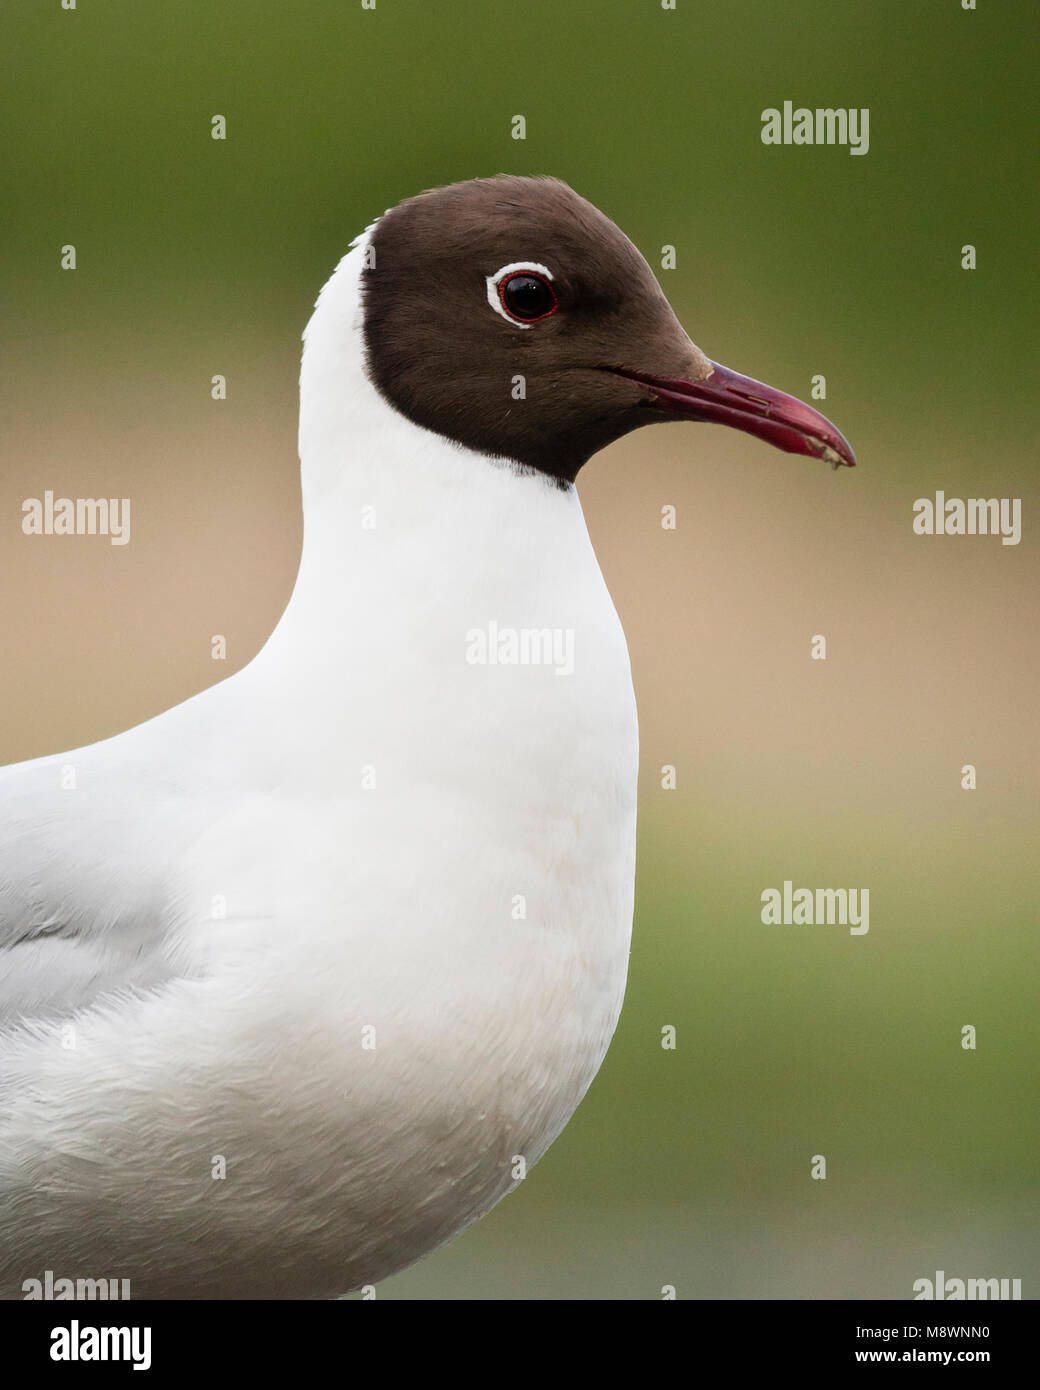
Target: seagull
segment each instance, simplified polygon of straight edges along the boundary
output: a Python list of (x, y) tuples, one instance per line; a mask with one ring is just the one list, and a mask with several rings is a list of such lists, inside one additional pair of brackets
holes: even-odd
[(557, 179), (500, 175), (430, 190), (394, 206), (357, 238), (322, 290), (303, 338), (299, 427), (304, 535), (298, 578), (284, 614), (258, 655), (239, 672), (141, 725), (90, 746), (0, 769), (0, 1296), (21, 1299), (43, 1277), (127, 1279), (131, 1298), (332, 1298), (377, 1284), (465, 1230), (518, 1184), (565, 1126), (600, 1067), (622, 1010), (633, 913), (638, 725), (626, 641), (587, 532), (574, 480), (590, 456), (638, 427), (676, 419), (728, 424), (786, 451), (853, 466), (847, 440), (813, 408), (708, 359), (684, 332), (642, 254), (604, 214)]

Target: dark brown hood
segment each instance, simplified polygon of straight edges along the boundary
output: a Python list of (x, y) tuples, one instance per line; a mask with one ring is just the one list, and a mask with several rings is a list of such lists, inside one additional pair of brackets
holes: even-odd
[[(782, 447), (852, 462), (847, 444), (819, 413), (757, 383), (715, 367), (690, 340), (675, 316), (646, 261), (624, 234), (600, 211), (557, 179), (501, 176), (434, 189), (397, 205), (374, 226), (363, 280), (364, 326), (368, 372), (381, 394), (408, 419), (474, 450), (519, 461), (563, 482), (572, 482), (588, 457), (642, 424), (676, 418), (714, 419), (744, 428)], [(516, 263), (543, 266), (549, 273), (556, 311), (526, 325), (511, 321), (489, 303), (488, 279)], [(734, 397), (735, 381), (760, 390)]]

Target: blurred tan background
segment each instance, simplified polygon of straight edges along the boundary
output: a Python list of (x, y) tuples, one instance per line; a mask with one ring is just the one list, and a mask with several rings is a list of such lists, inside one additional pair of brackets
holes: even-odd
[[(827, 376), (825, 411), (852, 441), (860, 467), (839, 472), (710, 425), (647, 429), (607, 449), (579, 479), (590, 531), (630, 641), (644, 748), (637, 913), (629, 997), (612, 1053), (576, 1119), (516, 1194), (456, 1243), (380, 1289), (386, 1297), (655, 1298), (668, 1283), (683, 1297), (910, 1298), (916, 1277), (1022, 1277), (1024, 1298), (1037, 1286), (1037, 883), (1035, 225), (1028, 63), (1038, 17), (1025, 1), (965, 12), (952, 0), (866, 6), (657, 3), (342, 3), (123, 4), (6, 18), (13, 63), (5, 91), (3, 459), (0, 486), (5, 661), (0, 670), (0, 762), (91, 743), (163, 710), (249, 661), (278, 619), (293, 583), (301, 536), (295, 437), (299, 336), (316, 293), (353, 236), (385, 207), (426, 186), (500, 171), (556, 174), (604, 208), (659, 268), (661, 245), (677, 246), (678, 268), (658, 274), (690, 336), (713, 358), (808, 400), (812, 375)], [(132, 542), (22, 536), (21, 502), (50, 488), (58, 495), (131, 497)], [(870, 107), (871, 151), (762, 146), (760, 112), (789, 98), (797, 105)], [(913, 535), (912, 502), (939, 489), (951, 497), (1021, 497), (1022, 541)], [(760, 892), (783, 884), (870, 888), (870, 931), (761, 925)], [(210, 660), (211, 634), (228, 635), (228, 663)], [(827, 1181), (809, 1180), (811, 1155), (827, 1155)], [(978, 767), (978, 790), (960, 790), (962, 764)], [(210, 140), (212, 114), (227, 116), (228, 140)], [(210, 400), (213, 374), (227, 375), (228, 400)], [(78, 269), (58, 269), (64, 244), (77, 245)], [(815, 633), (827, 635), (828, 660), (809, 660)], [(660, 790), (661, 765), (677, 766), (677, 790)], [(527, 116), (527, 141), (509, 139), (513, 114)], [(978, 270), (959, 268), (964, 243), (978, 247)], [(978, 1051), (961, 1050), (962, 1025), (977, 1027)], [(677, 507), (677, 530), (660, 529), (662, 505)], [(659, 1047), (663, 1025), (677, 1027), (676, 1051)]]

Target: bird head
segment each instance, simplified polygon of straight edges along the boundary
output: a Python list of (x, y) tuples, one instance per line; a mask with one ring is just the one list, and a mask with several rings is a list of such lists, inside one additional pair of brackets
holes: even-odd
[(604, 214), (557, 179), (501, 176), (450, 185), (410, 198), (385, 214), (373, 227), (362, 282), (365, 352), (369, 377), (386, 400), (411, 421), (475, 450), (520, 462), (566, 485), (599, 449), (639, 427), (669, 420), (709, 421), (743, 430), (783, 450), (823, 458), (836, 467), (856, 462), (849, 444), (834, 425), (809, 405), (710, 360), (685, 332), (642, 254)]

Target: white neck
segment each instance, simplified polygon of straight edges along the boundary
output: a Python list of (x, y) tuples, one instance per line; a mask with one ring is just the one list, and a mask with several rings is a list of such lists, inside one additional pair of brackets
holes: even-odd
[(577, 493), (511, 461), (492, 459), (458, 445), (407, 420), (380, 395), (365, 371), (360, 280), (372, 229), (358, 238), (322, 291), (305, 334), (301, 378), (300, 446), (304, 519), (304, 552), (290, 613), (318, 602), (328, 622), (336, 608), (351, 614), (359, 583), (388, 586), (377, 594), (384, 613), (394, 591), (414, 607), (416, 589), (429, 582), (443, 593), (449, 580), (458, 599), (466, 591), (487, 604), (511, 607), (513, 599), (530, 583), (534, 604), (547, 568), (563, 581), (578, 557), (595, 567)]
[(283, 619), (253, 666), (273, 699), (305, 701), (314, 719), (371, 731), (400, 720), (402, 702), (425, 698), (412, 684), (420, 670), (431, 689), (466, 706), (480, 689), (488, 697), (487, 677), (467, 663), (467, 633), (490, 626), (573, 632), (576, 670), (570, 676), (531, 667), (500, 669), (493, 702), (479, 718), (513, 724), (519, 740), (545, 748), (543, 721), (594, 721), (606, 687), (618, 691), (629, 715), (631, 688), (624, 638), (595, 558), (576, 491), (506, 460), (490, 459), (412, 423), (386, 402), (367, 377), (364, 362), (360, 282), (369, 233), (364, 234), (342, 261), (321, 294), (306, 332), (301, 378), (300, 439), (305, 540), (297, 584)]

